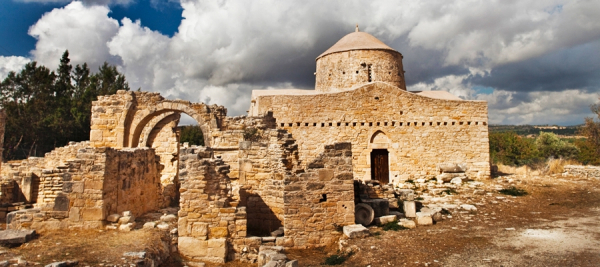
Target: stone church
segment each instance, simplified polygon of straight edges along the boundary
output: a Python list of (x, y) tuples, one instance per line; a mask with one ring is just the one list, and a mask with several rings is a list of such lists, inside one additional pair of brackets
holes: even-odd
[(316, 81), (315, 90), (286, 89), (282, 90), (253, 90), (249, 116), (260, 116), (271, 112), (276, 119), (278, 127), (289, 131), (298, 142), (301, 159), (308, 161), (323, 151), (324, 145), (339, 142), (350, 142), (352, 146), (352, 163), (355, 180), (377, 180), (384, 184), (395, 183), (411, 179), (430, 178), (440, 173), (438, 165), (446, 163), (459, 163), (467, 165), (467, 173), (472, 178), (488, 178), (490, 173), (487, 102), (463, 100), (445, 91), (407, 92), (401, 54), (366, 32), (360, 32), (357, 27), (355, 32), (348, 34), (316, 58)]
[[(490, 177), (487, 105), (486, 101), (466, 101), (442, 91), (407, 92), (401, 54), (369, 34), (356, 29), (316, 58), (316, 90), (253, 90), (248, 116), (229, 117), (224, 106), (165, 99), (158, 93), (123, 91), (98, 98), (92, 105), (90, 140), (57, 148), (41, 158), (34, 157), (2, 164), (0, 175), (0, 219), (7, 219), (8, 227), (16, 229), (136, 229), (142, 226), (128, 220), (169, 207), (176, 207), (178, 219), (169, 226), (178, 228), (176, 251), (189, 262), (222, 262), (235, 259), (255, 262), (260, 246), (265, 244), (297, 249), (328, 246), (340, 238), (335, 226), (355, 225), (357, 203), (361, 200), (355, 194), (356, 180), (368, 181), (375, 180), (390, 187), (411, 179), (429, 179), (440, 175), (442, 164), (460, 164), (470, 179), (481, 179)], [(180, 144), (178, 125), (182, 112), (198, 122), (204, 137), (204, 146)], [(0, 149), (3, 139), (5, 114), (0, 111)], [(274, 231), (279, 231), (277, 238), (269, 235)], [(130, 219), (121, 221), (121, 215)]]

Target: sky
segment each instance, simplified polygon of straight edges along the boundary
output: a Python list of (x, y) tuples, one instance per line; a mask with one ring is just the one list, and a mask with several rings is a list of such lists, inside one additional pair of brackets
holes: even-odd
[(593, 117), (589, 106), (600, 101), (600, 0), (434, 0), (388, 1), (332, 0), (328, 1), (226, 0), (0, 0), (0, 80), (10, 71), (19, 71), (27, 62), (35, 61), (55, 70), (63, 52), (68, 49), (72, 64), (87, 63), (95, 71), (104, 61), (117, 66), (125, 76), (132, 90), (160, 92), (166, 98), (225, 105), (230, 116), (245, 115), (250, 103), (251, 89), (314, 89), (315, 58), (345, 35), (354, 31), (355, 25), (402, 53), (408, 91), (445, 90), (466, 100), (487, 100), (490, 124), (544, 124), (575, 125), (583, 123), (584, 117)]

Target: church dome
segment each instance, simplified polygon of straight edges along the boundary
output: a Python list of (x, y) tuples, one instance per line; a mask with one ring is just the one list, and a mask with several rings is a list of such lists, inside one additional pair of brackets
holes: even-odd
[(339, 52), (355, 50), (388, 50), (398, 52), (368, 33), (364, 32), (356, 31), (346, 35), (342, 38), (336, 43), (316, 58), (318, 59), (326, 55)]
[(321, 92), (338, 92), (350, 90), (353, 88), (373, 82), (384, 82), (406, 91), (402, 61), (402, 55), (370, 34), (358, 31), (358, 25), (355, 31), (343, 37), (336, 43), (316, 58), (315, 86), (315, 90)]

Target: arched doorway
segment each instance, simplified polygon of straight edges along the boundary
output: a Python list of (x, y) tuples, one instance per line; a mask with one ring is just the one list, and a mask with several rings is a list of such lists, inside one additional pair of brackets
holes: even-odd
[(389, 173), (389, 153), (388, 148), (389, 140), (385, 133), (381, 131), (376, 131), (372, 136), (370, 141), (370, 145), (371, 149), (370, 158), (371, 180), (377, 180), (381, 184), (387, 184), (390, 182)]
[(373, 149), (371, 152), (371, 174), (372, 180), (376, 180), (383, 184), (389, 184), (389, 153), (387, 149)]

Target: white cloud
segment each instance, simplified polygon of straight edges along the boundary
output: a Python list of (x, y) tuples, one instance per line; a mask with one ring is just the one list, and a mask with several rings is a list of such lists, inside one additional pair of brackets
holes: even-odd
[[(267, 0), (259, 1), (215, 1), (181, 0), (183, 19), (173, 38), (144, 27), (144, 21), (132, 21), (126, 17), (119, 23), (108, 16), (109, 8), (73, 2), (63, 8), (53, 10), (42, 17), (30, 30), (30, 34), (39, 39), (32, 58), (51, 68), (55, 68), (63, 51), (68, 48), (73, 63), (87, 62), (94, 67), (105, 61), (116, 64), (126, 76), (132, 88), (160, 92), (167, 97), (214, 103), (227, 106), (230, 115), (245, 114), (251, 90), (281, 86), (309, 87), (313, 82), (314, 58), (359, 24), (361, 29), (374, 35), (389, 44), (406, 44), (401, 51), (406, 56), (413, 49), (432, 51), (442, 59), (423, 58), (423, 62), (432, 61), (458, 68), (470, 69), (470, 73), (431, 76), (410, 86), (411, 90), (445, 90), (466, 99), (482, 98), (490, 101), (490, 115), (493, 121), (510, 122), (523, 122), (546, 118), (544, 114), (555, 114), (564, 118), (581, 113), (565, 109), (569, 104), (580, 105), (593, 94), (578, 90), (560, 96), (574, 100), (557, 109), (550, 99), (540, 96), (544, 101), (521, 102), (521, 98), (535, 96), (497, 90), (493, 94), (477, 96), (467, 79), (473, 74), (490, 73), (495, 66), (519, 61), (590, 42), (600, 38), (600, 5), (591, 1), (548, 0), (544, 1), (390, 1), (378, 0), (367, 2), (357, 0), (337, 1), (322, 1), (310, 0), (301, 2)], [(111, 4), (131, 2), (130, 0), (100, 0), (87, 2)], [(519, 113), (526, 110), (534, 115)], [(407, 68), (407, 76), (411, 76), (411, 70)], [(503, 113), (492, 116), (493, 112)]]
[(51, 69), (55, 69), (58, 65), (60, 59), (65, 50), (69, 50), (71, 62), (75, 64), (79, 64), (85, 62), (94, 70), (105, 61), (112, 63), (118, 63), (118, 59), (111, 56), (108, 51), (106, 44), (118, 31), (119, 25), (117, 21), (108, 17), (109, 9), (103, 6), (92, 6), (86, 7), (80, 2), (73, 2), (63, 8), (57, 8), (43, 15), (29, 30), (29, 34), (37, 39), (36, 49), (31, 52), (34, 60)]
[(4, 80), (7, 76), (8, 76), (9, 72), (13, 71), (18, 73), (25, 65), (31, 61), (27, 58), (18, 56), (10, 56), (6, 57), (4, 56), (0, 56), (0, 81)]
[[(83, 4), (88, 5), (128, 5), (133, 3), (137, 0), (82, 0)], [(74, 0), (16, 0), (18, 1), (28, 3), (69, 3), (73, 1)], [(152, 0), (154, 2), (158, 0)]]
[(532, 100), (525, 102), (516, 97), (517, 92), (511, 92), (498, 90), (489, 95), (482, 94), (477, 97), (480, 100), (487, 100), (489, 107), (489, 119), (491, 124), (552, 124), (571, 125), (583, 123), (584, 117), (593, 117), (590, 109), (590, 105), (598, 102), (599, 94), (586, 92), (581, 90), (568, 90), (557, 92), (533, 92), (527, 93), (527, 98)]

